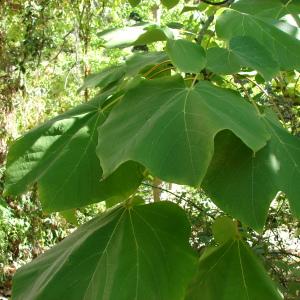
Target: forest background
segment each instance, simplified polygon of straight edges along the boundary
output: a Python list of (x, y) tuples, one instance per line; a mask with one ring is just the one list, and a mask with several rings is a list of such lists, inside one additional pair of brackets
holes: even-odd
[[(77, 209), (74, 215), (67, 213), (58, 213), (46, 215), (42, 212), (35, 188), (20, 197), (4, 197), (2, 193), (5, 177), (5, 164), (8, 148), (14, 139), (38, 124), (78, 104), (89, 100), (95, 92), (89, 89), (78, 91), (85, 77), (108, 66), (122, 62), (135, 51), (145, 51), (145, 49), (126, 48), (121, 50), (103, 48), (97, 33), (107, 28), (131, 25), (139, 21), (151, 21), (171, 23), (175, 26), (182, 24), (186, 27), (197, 31), (199, 24), (204, 24), (206, 15), (186, 10), (182, 13), (183, 8), (195, 3), (183, 3), (171, 10), (165, 10), (157, 5), (156, 1), (148, 1), (139, 7), (132, 8), (130, 4), (120, 1), (77, 0), (71, 1), (57, 0), (13, 1), (0, 1), (0, 197), (0, 296), (8, 298), (11, 292), (12, 278), (17, 268), (30, 261), (65, 237), (77, 227), (105, 209), (104, 205), (100, 203)], [(267, 222), (263, 232), (258, 234), (250, 230), (245, 233), (252, 242), (252, 247), (263, 260), (268, 271), (284, 292), (287, 299), (300, 299), (300, 224), (290, 213), (288, 203), (283, 194), (279, 194), (271, 206)], [(212, 240), (211, 224), (216, 217), (224, 214), (209, 199), (204, 193), (190, 188), (182, 189), (164, 184), (154, 189), (146, 183), (140, 189), (140, 193), (149, 200), (157, 193), (162, 198), (177, 202), (187, 210), (192, 225), (193, 235), (191, 242), (194, 248), (199, 251)], [(294, 72), (279, 80), (277, 87), (269, 91), (274, 97), (277, 106), (292, 134), (300, 136), (299, 124), (300, 120), (299, 73)], [(247, 89), (252, 89), (250, 84)]]

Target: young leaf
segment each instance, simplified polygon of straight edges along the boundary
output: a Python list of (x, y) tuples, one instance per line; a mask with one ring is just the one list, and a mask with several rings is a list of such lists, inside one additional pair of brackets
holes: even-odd
[(291, 70), (300, 68), (300, 41), (278, 28), (268, 21), (265, 21), (258, 17), (246, 13), (242, 13), (231, 9), (226, 9), (219, 17), (216, 23), (216, 31), (218, 36), (223, 39), (228, 41), (232, 38), (238, 36), (250, 36), (262, 45), (266, 46), (271, 54), (282, 70)]
[(229, 48), (238, 59), (241, 65), (252, 68), (258, 71), (264, 78), (267, 81), (271, 80), (279, 71), (279, 67), (277, 63), (273, 58), (270, 52), (262, 45), (253, 38), (246, 36), (236, 36), (231, 39), (229, 43)]
[(71, 235), (54, 247), (17, 271), (14, 277), (13, 292), (13, 300), (51, 300), (55, 299), (90, 300), (108, 299), (113, 300), (123, 300), (134, 299), (138, 300), (153, 299), (166, 299), (179, 300), (183, 299), (187, 286), (196, 270), (196, 257), (189, 244), (190, 226), (183, 210), (171, 202), (161, 202), (152, 204), (131, 206), (132, 204), (117, 207), (83, 225)]
[(187, 295), (186, 300), (264, 300), (282, 300), (283, 298), (278, 291), (261, 264), (246, 243), (240, 240), (231, 240), (227, 242), (203, 255), (199, 262), (198, 273), (191, 286)]
[(239, 60), (234, 53), (230, 50), (224, 48), (216, 47), (212, 47), (207, 50), (207, 61), (206, 68), (214, 73), (219, 74), (232, 74), (237, 73), (240, 69), (240, 64)]
[(104, 172), (104, 176), (108, 176), (124, 162), (134, 160), (145, 166), (156, 176), (166, 181), (199, 186), (206, 172), (213, 154), (214, 138), (217, 133), (225, 129), (230, 129), (239, 137), (255, 152), (264, 146), (269, 137), (262, 123), (257, 116), (252, 106), (244, 101), (241, 97), (229, 90), (219, 88), (205, 81), (201, 81), (193, 87), (186, 87), (183, 79), (179, 76), (173, 76), (150, 81), (144, 80), (126, 94), (121, 102), (113, 109), (104, 125), (99, 130), (99, 140), (97, 150)]
[(97, 141), (97, 128), (105, 121), (106, 115), (100, 111), (100, 104), (107, 99), (108, 94), (104, 93), (87, 103), (81, 105), (57, 117), (30, 131), (12, 145), (8, 154), (7, 163), (5, 193), (15, 195), (25, 192), (33, 183), (37, 181), (39, 195), (44, 209), (49, 212), (54, 211), (61, 211), (86, 205), (90, 203), (101, 201), (116, 201), (127, 197), (139, 186), (142, 176), (136, 163), (125, 164), (111, 176), (100, 183), (102, 172), (99, 161), (95, 153)]
[(206, 55), (204, 49), (199, 45), (195, 43), (185, 40), (168, 40), (166, 48), (167, 52), (174, 65), (182, 72), (191, 73), (198, 73), (205, 67), (206, 63)]
[(216, 138), (216, 145), (214, 157), (203, 182), (203, 187), (217, 205), (224, 210), (248, 225), (257, 230), (261, 230), (265, 222), (270, 203), (279, 191), (285, 192), (290, 202), (292, 210), (296, 216), (300, 217), (300, 205), (299, 201), (300, 187), (300, 142), (299, 138), (293, 136), (283, 129), (280, 124), (268, 115), (264, 120), (266, 127), (271, 135), (271, 139), (265, 147), (253, 155), (252, 151), (246, 147), (242, 142), (227, 131), (227, 135), (221, 135)]

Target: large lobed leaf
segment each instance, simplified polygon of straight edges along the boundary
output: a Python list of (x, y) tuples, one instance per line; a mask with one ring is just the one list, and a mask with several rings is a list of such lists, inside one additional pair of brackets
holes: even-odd
[(119, 206), (96, 218), (81, 227), (63, 241), (30, 263), (18, 270), (14, 278), (13, 291), (13, 300), (49, 300), (58, 299), (87, 300), (126, 300), (130, 299), (143, 300), (179, 300), (183, 299), (188, 284), (196, 270), (196, 258), (189, 244), (190, 226), (183, 210), (173, 203), (167, 202), (162, 202), (153, 204), (130, 206)]
[(216, 31), (218, 36), (223, 39), (228, 41), (234, 37), (239, 36), (247, 36), (253, 38), (271, 54), (273, 58), (279, 65), (282, 70), (299, 69), (300, 67), (300, 41), (291, 35), (275, 26), (272, 22), (246, 12), (242, 12), (232, 9), (226, 9), (219, 17), (216, 23)]
[(199, 186), (210, 163), (214, 150), (214, 138), (217, 133), (226, 129), (233, 131), (243, 142), (255, 152), (265, 145), (269, 135), (251, 105), (245, 102), (240, 96), (229, 90), (219, 88), (205, 81), (201, 81), (193, 87), (187, 87), (180, 76), (175, 76), (149, 81), (145, 80), (126, 94), (119, 105), (115, 107), (104, 124), (99, 130), (99, 141), (97, 150), (104, 172), (104, 176), (108, 176), (122, 164), (127, 161), (137, 161), (146, 167), (156, 176), (167, 181)]
[(138, 186), (142, 178), (140, 168), (137, 164), (130, 162), (122, 166), (111, 176), (101, 182), (102, 172), (99, 161), (95, 153), (95, 148), (98, 140), (97, 129), (106, 119), (106, 114), (101, 111), (100, 106), (108, 97), (109, 93), (99, 95), (94, 99), (71, 110), (30, 131), (13, 143), (8, 154), (5, 191), (6, 194), (19, 194), (24, 192), (37, 181), (39, 194), (43, 207), (47, 211), (60, 211), (82, 206), (99, 201), (116, 202), (129, 196)]
[(230, 240), (225, 243), (217, 247), (207, 250), (200, 259), (198, 269), (198, 273), (191, 286), (185, 300), (276, 300), (284, 299), (282, 297), (257, 258), (246, 243), (240, 240)]
[(264, 77), (266, 81), (271, 80), (279, 71), (279, 67), (277, 63), (273, 58), (270, 52), (264, 46), (259, 43), (253, 38), (246, 36), (236, 36), (231, 39), (229, 45), (229, 51), (235, 55), (239, 62), (241, 66), (248, 67), (252, 68), (256, 70)]
[(287, 15), (294, 15), (296, 16), (300, 14), (300, 4), (299, 0), (283, 1), (285, 0), (250, 0), (252, 1), (246, 0), (239, 0), (234, 3), (231, 7), (232, 8), (243, 13), (245, 13), (265, 18), (275, 19), (279, 19)]
[(299, 199), (300, 191), (300, 139), (291, 135), (280, 124), (269, 112), (263, 119), (271, 138), (266, 147), (263, 148), (254, 155), (251, 150), (244, 145), (240, 140), (228, 132), (220, 135), (217, 139), (214, 157), (203, 182), (203, 187), (208, 193), (219, 207), (230, 213), (255, 229), (261, 230), (265, 222), (270, 203), (274, 198), (278, 191), (283, 191), (287, 196), (290, 202), (291, 207), (296, 216), (300, 217), (300, 203)]

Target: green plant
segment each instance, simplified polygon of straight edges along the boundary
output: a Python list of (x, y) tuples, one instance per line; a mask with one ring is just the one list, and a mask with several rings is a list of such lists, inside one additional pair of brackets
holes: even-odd
[[(250, 1), (240, 0), (216, 2), (206, 1), (196, 6), (184, 7), (183, 12), (195, 11), (202, 16), (200, 30), (195, 31), (194, 20), (187, 31), (182, 24), (156, 24), (144, 22), (131, 27), (107, 30), (99, 34), (105, 47), (121, 47), (138, 46), (159, 42), (158, 47), (165, 43), (162, 51), (136, 53), (123, 64), (119, 64), (87, 77), (82, 89), (97, 87), (101, 90), (91, 101), (82, 104), (31, 130), (12, 145), (7, 160), (6, 194), (20, 194), (36, 182), (43, 207), (47, 212), (72, 210), (93, 203), (103, 201), (112, 208), (82, 226), (65, 240), (18, 271), (14, 280), (13, 299), (201, 299), (206, 300), (225, 299), (283, 299), (281, 294), (248, 244), (241, 228), (248, 226), (257, 231), (262, 231), (270, 204), (280, 190), (285, 193), (295, 216), (300, 217), (300, 141), (283, 127), (289, 122), (278, 99), (295, 102), (299, 101), (298, 81), (300, 65), (300, 43), (297, 37), (300, 9), (299, 1), (261, 0)], [(217, 206), (237, 220), (219, 217), (212, 227), (215, 239), (200, 256), (200, 260), (189, 244), (190, 227), (183, 209), (171, 202), (146, 203), (135, 193), (143, 180), (153, 180), (155, 189), (161, 180), (204, 189)], [(294, 83), (293, 88), (288, 90), (285, 79), (289, 75)], [(175, 6), (178, 1), (161, 1), (168, 8)], [(131, 1), (134, 6), (139, 1)]]

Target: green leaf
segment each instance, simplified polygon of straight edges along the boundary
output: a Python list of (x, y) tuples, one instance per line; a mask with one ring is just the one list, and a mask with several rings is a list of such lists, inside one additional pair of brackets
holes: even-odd
[(148, 66), (157, 64), (162, 62), (168, 60), (168, 57), (165, 52), (145, 52), (141, 53), (137, 53), (130, 57), (126, 62), (126, 75), (131, 76), (133, 76), (137, 74)]
[(170, 9), (177, 5), (179, 2), (179, 0), (161, 0), (162, 6), (163, 4), (166, 8)]
[(184, 28), (184, 24), (177, 22), (170, 22), (166, 24), (169, 28), (178, 29), (180, 29)]
[(122, 166), (111, 176), (101, 182), (102, 172), (99, 161), (95, 153), (97, 141), (97, 128), (106, 120), (106, 115), (100, 109), (101, 104), (110, 94), (104, 93), (87, 103), (81, 105), (55, 118), (32, 130), (16, 141), (11, 147), (8, 155), (7, 162), (5, 193), (17, 195), (24, 192), (37, 181), (39, 195), (44, 209), (49, 212), (54, 211), (61, 211), (83, 206), (97, 201), (114, 201), (126, 198), (137, 188), (142, 178), (139, 165), (133, 163), (129, 163)]
[(219, 74), (232, 74), (237, 73), (240, 69), (240, 63), (238, 59), (235, 54), (231, 51), (227, 49), (218, 47), (212, 47), (207, 50), (207, 61), (206, 68), (214, 73)]
[(241, 141), (228, 132), (225, 136), (220, 136), (216, 138), (216, 145), (214, 157), (207, 173), (206, 177), (203, 182), (203, 187), (217, 205), (222, 209), (257, 230), (261, 230), (265, 222), (270, 203), (279, 191), (285, 192), (290, 202), (292, 209), (296, 216), (300, 217), (300, 204), (299, 200), (300, 190), (300, 142), (299, 138), (293, 136), (283, 129), (280, 124), (271, 117), (268, 116), (264, 118), (264, 122), (271, 136), (271, 139), (266, 146), (254, 155)]
[(186, 297), (187, 300), (265, 300), (276, 300), (283, 299), (259, 261), (247, 244), (239, 240), (234, 241), (229, 241), (203, 255), (199, 262), (198, 273)]
[(235, 55), (238, 59), (241, 65), (252, 68), (258, 71), (264, 78), (267, 81), (271, 80), (279, 71), (279, 67), (277, 63), (273, 58), (270, 52), (264, 46), (259, 43), (253, 38), (246, 36), (236, 36), (231, 39), (229, 44), (229, 48)]
[(169, 40), (167, 43), (166, 49), (169, 56), (173, 63), (180, 71), (188, 73), (198, 73), (205, 67), (206, 63), (206, 55), (204, 49), (199, 45), (195, 43), (185, 40)]
[(103, 46), (107, 48), (121, 47), (127, 47), (135, 45), (141, 45), (151, 43), (158, 41), (164, 41), (168, 39), (172, 39), (173, 35), (172, 30), (165, 26), (159, 26), (155, 24), (147, 23), (142, 23), (134, 26), (121, 28), (116, 28), (103, 31), (97, 35), (104, 41)]
[(51, 300), (55, 299), (90, 300), (108, 299), (113, 300), (125, 300), (132, 299), (141, 300), (150, 299), (161, 300), (165, 299), (182, 300), (188, 284), (196, 270), (196, 257), (189, 244), (190, 226), (183, 210), (171, 202), (162, 202), (144, 205), (130, 206), (119, 206), (85, 224), (57, 245), (17, 271), (14, 277), (13, 290), (13, 300)]
[(208, 6), (209, 5), (205, 3), (201, 3), (197, 5), (188, 5), (184, 6), (181, 12), (181, 14), (188, 12), (195, 11), (204, 11)]
[(169, 39), (173, 39), (174, 38), (172, 29), (166, 26), (161, 26), (154, 24), (153, 24), (146, 27), (146, 32), (140, 36), (139, 37), (135, 42), (135, 45), (147, 44), (152, 43), (158, 41), (165, 41)]
[(141, 1), (142, 0), (128, 0), (130, 4), (132, 7), (136, 7)]
[(282, 70), (299, 69), (300, 67), (300, 41), (268, 22), (261, 19), (261, 18), (246, 13), (242, 13), (231, 9), (227, 9), (218, 17), (216, 24), (216, 30), (218, 37), (228, 41), (232, 38), (238, 36), (250, 36), (262, 45), (266, 46), (273, 57), (278, 63)]
[(76, 210), (72, 209), (69, 210), (61, 211), (60, 214), (65, 220), (71, 224), (78, 226), (79, 225), (77, 219), (76, 214)]
[(214, 237), (215, 240), (219, 243), (223, 243), (229, 241), (227, 240), (232, 240), (239, 239), (240, 237), (237, 226), (237, 222), (232, 220), (231, 218), (224, 216), (222, 216), (217, 218), (214, 222), (212, 226), (212, 230)]
[(105, 88), (114, 83), (118, 82), (123, 78), (125, 74), (125, 70), (124, 66), (112, 66), (114, 67), (109, 67), (97, 73), (92, 74), (87, 76), (84, 80), (83, 86), (79, 89), (79, 92), (87, 88), (92, 88), (96, 87)]
[(248, 0), (240, 0), (236, 2), (230, 7), (240, 12), (257, 16), (265, 18), (278, 19), (282, 18), (284, 16), (291, 14), (295, 14), (296, 15), (300, 14), (300, 4), (298, 0), (286, 1), (287, 3), (281, 0), (251, 0), (251, 2)]
[(129, 91), (120, 103), (111, 112), (106, 122), (99, 130), (99, 138), (97, 153), (101, 162), (106, 177), (124, 162), (132, 160), (140, 163), (145, 166), (156, 176), (166, 181), (195, 186), (199, 186), (204, 176), (212, 158), (214, 145), (214, 138), (217, 133), (225, 129), (230, 129), (246, 143), (255, 152), (264, 146), (269, 136), (266, 132), (253, 107), (238, 95), (229, 90), (219, 88), (205, 81), (201, 81), (193, 87), (186, 87), (183, 79), (179, 76), (173, 76), (148, 81), (144, 79), (139, 85)]

